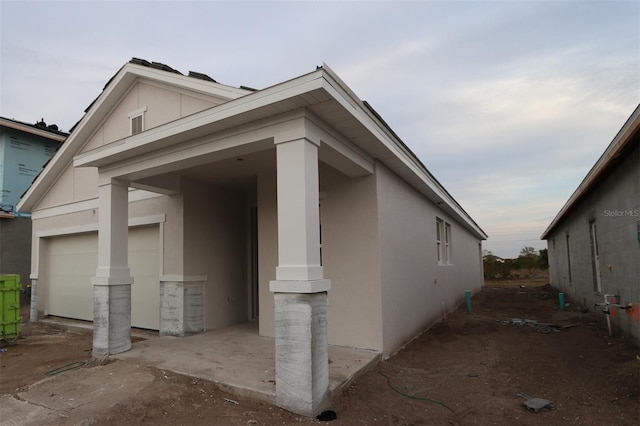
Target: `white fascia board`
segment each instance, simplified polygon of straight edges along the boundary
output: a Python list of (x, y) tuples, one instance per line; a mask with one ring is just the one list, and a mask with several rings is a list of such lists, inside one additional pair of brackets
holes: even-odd
[[(70, 235), (91, 232), (98, 232), (98, 222), (68, 227), (52, 228), (35, 232), (35, 238), (41, 238)], [(156, 215), (128, 218), (128, 227), (132, 228), (163, 223), (166, 221), (166, 214), (158, 214)]]
[(374, 159), (367, 153), (337, 133), (329, 126), (312, 113), (306, 110), (304, 116), (316, 127), (321, 143), (327, 145), (354, 164), (358, 168), (362, 171), (355, 175), (359, 176), (370, 175), (374, 173)]
[[(36, 220), (41, 219), (92, 210), (97, 210), (99, 207), (99, 201), (97, 197), (77, 202), (41, 209), (33, 212), (31, 216), (32, 220)], [(147, 191), (143, 189), (133, 188), (129, 188), (128, 197), (129, 203), (163, 196), (163, 194), (154, 192)]]
[[(17, 206), (18, 211), (24, 210), (28, 211), (33, 210), (36, 204), (46, 193), (51, 186), (55, 183), (67, 164), (72, 161), (74, 155), (81, 146), (95, 129), (94, 123), (102, 121), (104, 117), (111, 108), (106, 108), (108, 111), (104, 111), (102, 107), (107, 100), (112, 99), (112, 94), (116, 93), (115, 97), (118, 98), (117, 91), (124, 92), (128, 89), (130, 84), (135, 80), (135, 76), (129, 73), (126, 65), (116, 75), (90, 108), (72, 133), (51, 160), (47, 167), (43, 170), (21, 199)], [(130, 83), (123, 86), (122, 81), (128, 79)], [(102, 112), (102, 116), (98, 116), (98, 112)]]
[(416, 176), (440, 199), (447, 205), (453, 214), (481, 239), (486, 239), (488, 236), (433, 177), (407, 148), (395, 139), (385, 126), (381, 125), (364, 106), (361, 100), (327, 66), (323, 65), (327, 75), (330, 79), (325, 77), (325, 90), (359, 121), (377, 139)]
[(177, 86), (197, 92), (228, 99), (235, 99), (253, 93), (252, 91), (192, 77), (186, 76), (182, 74), (170, 72), (141, 65), (128, 63), (124, 67), (126, 71), (134, 73), (141, 78), (145, 78), (154, 81), (163, 82), (173, 86)]
[(175, 143), (190, 139), (189, 132), (207, 125), (251, 111), (322, 87), (320, 72), (317, 71), (286, 82), (213, 107), (208, 109), (151, 129), (79, 155), (74, 158), (74, 167), (84, 167), (88, 166), (99, 167), (109, 163), (111, 157), (124, 155), (128, 152), (138, 155), (143, 152), (150, 151), (161, 141), (170, 139)]

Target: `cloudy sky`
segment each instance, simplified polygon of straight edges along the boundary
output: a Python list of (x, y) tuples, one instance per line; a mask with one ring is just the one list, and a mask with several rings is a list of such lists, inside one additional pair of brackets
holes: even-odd
[(640, 102), (640, 1), (360, 1), (222, 2), (216, 1), (112, 2), (0, 1), (0, 116), (33, 123), (42, 118), (68, 132), (112, 75), (132, 56), (165, 63), (186, 74), (190, 70), (207, 73), (221, 83), (263, 88), (314, 70), (325, 61), (360, 97), (370, 103), (490, 237), (483, 246), (498, 256), (515, 257), (523, 246), (546, 247), (538, 238)]

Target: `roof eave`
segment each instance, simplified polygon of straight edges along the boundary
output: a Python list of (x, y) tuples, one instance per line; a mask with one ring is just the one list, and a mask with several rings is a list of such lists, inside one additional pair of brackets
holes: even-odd
[(640, 131), (640, 103), (631, 115), (626, 121), (607, 148), (560, 210), (553, 220), (540, 237), (541, 240), (546, 240), (554, 230), (583, 198), (594, 189), (598, 182), (599, 177), (606, 173), (620, 154), (627, 146), (633, 142), (633, 136)]
[(9, 128), (42, 137), (58, 142), (63, 143), (67, 138), (68, 134), (59, 131), (55, 132), (48, 129), (38, 129), (37, 127), (31, 126), (7, 119), (3, 117), (0, 117), (0, 126)]

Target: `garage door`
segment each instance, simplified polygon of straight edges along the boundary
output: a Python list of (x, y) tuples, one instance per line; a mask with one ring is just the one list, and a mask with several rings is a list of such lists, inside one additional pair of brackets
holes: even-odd
[[(46, 299), (46, 313), (49, 315), (93, 321), (93, 287), (90, 280), (95, 274), (97, 263), (97, 232), (48, 238), (43, 255), (44, 276), (40, 280), (46, 287), (43, 295)], [(160, 298), (159, 285), (159, 237), (158, 226), (149, 226), (129, 229), (129, 267), (134, 278), (132, 289), (132, 326), (142, 328), (158, 330)]]

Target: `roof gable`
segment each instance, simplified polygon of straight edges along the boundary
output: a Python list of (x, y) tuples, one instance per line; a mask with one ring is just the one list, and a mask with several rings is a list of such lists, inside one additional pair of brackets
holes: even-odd
[[(191, 72), (188, 77), (163, 64), (133, 58), (130, 62), (124, 65), (108, 82), (101, 93), (85, 111), (85, 115), (73, 128), (65, 143), (35, 180), (18, 204), (18, 210), (27, 211), (34, 210), (46, 194), (68, 167), (72, 165), (73, 157), (82, 151), (88, 145), (96, 145), (95, 138), (99, 130), (104, 128), (110, 117), (118, 108), (128, 111), (128, 106), (122, 103), (128, 99), (132, 91), (139, 91), (142, 85), (147, 88), (147, 98), (153, 98), (153, 88), (159, 91), (171, 91), (177, 95), (187, 95), (193, 100), (202, 99), (202, 104), (199, 108), (192, 102), (188, 104), (194, 109), (182, 111), (182, 115), (188, 115), (202, 109), (244, 96), (253, 91), (220, 84), (205, 74)], [(99, 145), (127, 136), (121, 130), (116, 130), (114, 135), (100, 136), (102, 140)], [(151, 120), (149, 128), (158, 125), (163, 121), (180, 118), (175, 115), (157, 116)], [(125, 121), (126, 130), (128, 133), (128, 121)]]
[[(198, 143), (200, 139), (239, 126), (256, 123), (265, 118), (301, 112), (311, 114), (334, 129), (343, 139), (368, 157), (382, 162), (407, 183), (451, 216), (478, 238), (484, 239), (488, 236), (482, 230), (372, 108), (356, 96), (346, 84), (327, 66), (317, 67), (315, 71), (302, 75), (261, 90), (231, 88), (203, 79), (188, 77), (170, 70), (132, 63), (128, 63), (116, 74), (90, 108), (70, 137), (65, 150), (61, 151), (32, 187), (18, 206), (19, 209), (33, 209), (46, 193), (56, 179), (72, 161), (75, 167), (100, 167), (124, 161), (137, 156), (156, 157), (159, 150), (172, 151), (167, 147), (181, 144)], [(165, 123), (142, 133), (124, 138), (78, 155), (80, 146), (87, 140), (137, 81), (142, 81), (175, 87), (193, 92), (205, 85), (214, 94), (228, 97), (228, 101), (185, 117)]]

